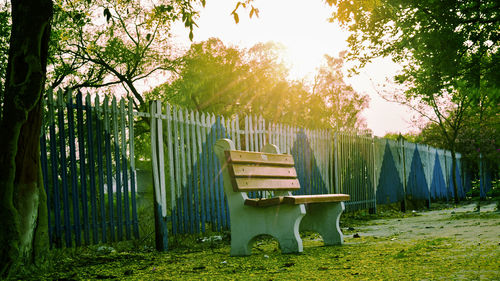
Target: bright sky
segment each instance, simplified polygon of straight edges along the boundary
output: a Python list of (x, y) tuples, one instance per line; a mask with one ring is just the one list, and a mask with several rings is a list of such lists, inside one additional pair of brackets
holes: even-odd
[[(328, 19), (331, 14), (332, 9), (321, 0), (255, 0), (253, 5), (259, 9), (259, 18), (254, 17), (249, 19), (248, 12), (240, 8), (239, 13), (240, 22), (236, 25), (230, 13), (235, 7), (236, 0), (216, 0), (206, 2), (206, 7), (200, 10), (200, 17), (197, 22), (199, 28), (194, 30), (194, 42), (200, 42), (212, 37), (220, 38), (227, 45), (236, 45), (244, 48), (248, 48), (259, 42), (273, 41), (284, 45), (287, 51), (283, 58), (291, 68), (291, 79), (311, 78), (318, 66), (322, 64), (324, 53), (336, 57), (340, 51), (347, 49), (347, 32), (339, 27), (337, 23), (329, 23)], [(360, 75), (345, 79), (357, 92), (369, 94), (371, 100), (369, 107), (363, 114), (367, 121), (368, 127), (378, 136), (382, 136), (389, 132), (400, 132), (405, 133), (412, 130), (409, 110), (399, 105), (385, 101), (376, 92), (374, 87), (386, 81), (386, 77), (390, 77), (397, 70), (397, 66), (390, 61), (381, 59), (362, 70)], [(187, 48), (190, 43), (188, 39), (188, 31), (181, 26), (174, 28), (176, 36), (175, 44), (180, 44)]]

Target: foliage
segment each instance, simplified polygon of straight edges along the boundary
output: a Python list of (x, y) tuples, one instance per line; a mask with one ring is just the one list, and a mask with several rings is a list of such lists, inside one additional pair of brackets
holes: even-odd
[(367, 127), (359, 114), (367, 105), (367, 97), (356, 92), (344, 82), (342, 72), (343, 58), (326, 57), (327, 64), (319, 70), (315, 84), (311, 90), (304, 82), (288, 80), (288, 69), (280, 57), (282, 46), (271, 42), (258, 44), (248, 49), (241, 49), (224, 45), (219, 39), (212, 38), (204, 42), (193, 44), (188, 52), (180, 60), (178, 74), (169, 81), (147, 94), (147, 99), (160, 98), (172, 104), (176, 104), (192, 110), (213, 112), (227, 116), (237, 114), (259, 114), (269, 121), (312, 128), (355, 129)]
[[(389, 139), (396, 141), (402, 138), (406, 141), (408, 142), (415, 143), (427, 144), (431, 144), (425, 140), (420, 133), (412, 133), (410, 132), (405, 134), (395, 133), (388, 133), (383, 137)], [(434, 146), (437, 147), (442, 147), (440, 146)]]
[[(404, 85), (407, 89), (403, 95), (392, 93), (388, 94), (395, 100), (408, 105), (430, 121), (436, 123), (446, 148), (451, 151), (453, 162), (453, 174), (456, 163), (455, 154), (458, 137), (471, 108), (481, 107), (482, 97), (498, 95), (499, 77), (498, 66), (493, 62), (498, 59), (500, 31), (498, 27), (500, 20), (498, 11), (499, 5), (497, 1), (416, 1), (400, 0), (366, 1), (330, 0), (326, 2), (338, 6), (332, 19), (337, 20), (352, 32), (349, 38), (350, 58), (358, 60), (360, 68), (377, 56), (389, 56), (403, 67), (402, 73), (394, 77), (395, 82)], [(455, 201), (458, 201), (455, 176), (453, 176), (455, 192)], [(495, 108), (499, 104), (492, 103), (487, 105)]]
[(225, 46), (219, 39), (210, 39), (203, 43), (193, 44), (188, 52), (180, 59), (179, 72), (176, 79), (170, 84), (165, 84), (157, 88), (146, 96), (151, 99), (156, 98), (163, 99), (173, 104), (179, 104), (191, 109), (202, 111), (221, 112), (227, 112), (231, 113), (237, 111), (236, 105), (234, 100), (228, 100), (227, 97), (235, 97), (243, 90), (244, 86), (243, 76), (248, 67), (243, 64), (239, 50)]
[[(412, 1), (404, 0), (358, 1), (328, 0), (327, 2), (338, 7), (331, 20), (337, 20), (352, 32), (348, 41), (351, 49), (350, 56), (359, 60), (361, 67), (377, 56), (391, 56), (395, 61), (403, 64), (404, 70), (401, 76), (397, 77), (400, 82), (408, 81), (412, 83), (410, 92), (414, 94), (436, 94), (451, 93), (457, 82), (464, 81), (471, 83), (480, 75), (475, 70), (484, 65), (478, 63), (478, 59), (484, 60), (498, 51), (498, 24), (499, 18), (497, 1)], [(486, 68), (482, 71), (488, 72)]]
[(484, 201), (484, 200), (492, 202), (496, 202), (497, 206), (497, 210), (500, 210), (500, 179), (495, 179), (497, 180), (492, 180), (491, 184), (491, 188), (486, 194), (486, 198), (480, 198), (480, 180), (473, 180), (472, 183), (471, 189), (467, 192), (466, 196), (471, 199), (474, 200), (479, 200)]
[(247, 0), (243, 1), (238, 1), (235, 8), (231, 13), (231, 15), (233, 15), (234, 20), (236, 24), (239, 22), (239, 17), (238, 10), (240, 6), (244, 8), (242, 9), (250, 9), (249, 16), (251, 18), (252, 18), (254, 14), (257, 18), (259, 15), (259, 9), (257, 8), (252, 4), (253, 0)]
[[(192, 39), (198, 13), (197, 9), (205, 5), (206, 0), (183, 1), (179, 0), (167, 2), (127, 0), (123, 1), (110, 0), (90, 1), (83, 0), (75, 1), (56, 0), (54, 4), (54, 12), (49, 52), (47, 80), (47, 88), (58, 88), (85, 89), (92, 92), (98, 87), (104, 95), (118, 92), (122, 95), (133, 96), (136, 109), (147, 106), (139, 89), (146, 79), (152, 75), (167, 76), (174, 74), (176, 70), (178, 52), (170, 43), (172, 23), (181, 21), (189, 31), (189, 37)], [(10, 26), (10, 15), (7, 5), (3, 5), (0, 20), (0, 51), (7, 59), (8, 41)], [(258, 9), (253, 6), (252, 1), (236, 2), (236, 6), (232, 14), (236, 19), (241, 8), (248, 10), (250, 17), (258, 16)], [(5, 73), (0, 70), (0, 79), (4, 79)]]
[[(467, 169), (473, 173), (477, 173), (479, 169), (478, 165), (480, 157), (485, 161), (492, 170), (493, 174), (497, 169), (494, 168), (500, 166), (500, 152), (498, 149), (500, 146), (500, 127), (497, 125), (500, 124), (500, 117), (492, 105), (479, 114), (476, 108), (471, 108), (466, 114), (464, 119), (462, 128), (458, 131), (456, 142), (456, 150), (461, 153), (462, 161), (467, 165)], [(424, 143), (440, 148), (447, 148), (447, 144), (442, 137), (441, 130), (437, 124), (433, 123), (429, 123), (422, 130), (419, 137)]]
[(478, 114), (477, 109), (483, 110), (494, 109), (498, 104), (498, 85), (500, 78), (497, 64), (500, 46), (498, 45), (500, 33), (498, 26), (500, 19), (497, 11), (499, 7), (497, 1), (418, 1), (396, 0), (374, 1), (355, 1), (331, 0), (327, 2), (338, 7), (331, 20), (337, 20), (352, 32), (348, 40), (350, 48), (348, 57), (359, 62), (358, 67), (362, 67), (376, 57), (387, 56), (403, 66), (403, 72), (395, 77), (395, 82), (406, 85), (407, 90), (402, 96), (392, 93), (392, 98), (409, 105), (438, 125), (446, 148), (454, 149), (455, 141), (463, 124), (464, 115)]
[[(9, 5), (3, 2), (0, 6), (0, 105), (3, 105), (4, 87), (7, 67), (10, 32), (11, 18)], [(0, 117), (1, 120), (1, 114)]]
[(192, 6), (198, 1), (172, 1), (164, 4), (153, 1), (138, 1), (132, 0), (122, 1), (105, 0), (101, 1), (56, 1), (55, 17), (51, 43), (51, 71), (48, 75), (50, 87), (54, 88), (58, 86), (69, 87), (74, 89), (107, 87), (108, 91), (113, 85), (120, 85), (141, 105), (145, 104), (142, 96), (137, 89), (137, 82), (161, 71), (170, 71), (174, 70), (173, 50), (168, 41), (170, 37), (170, 29), (173, 22), (181, 20), (190, 31), (191, 38), (197, 12)]
[[(158, 67), (150, 62), (164, 53), (149, 53), (150, 47), (155, 47), (153, 38), (162, 38), (159, 34), (169, 30), (160, 28), (160, 23), (167, 27), (172, 21), (180, 20), (192, 31), (196, 14), (191, 5), (199, 1), (171, 1), (167, 4), (154, 5), (145, 1), (53, 1), (12, 1), (12, 17), (1, 7), (0, 28), (0, 42), (1, 58), (8, 58), (7, 67), (0, 71), (2, 86), (0, 97), (1, 110), (0, 127), (5, 136), (1, 138), (0, 166), (2, 171), (0, 175), (0, 215), (3, 225), (0, 235), (4, 248), (0, 257), (0, 275), (4, 277), (20, 266), (42, 261), (48, 247), (46, 195), (40, 178), (39, 141), (42, 116), (43, 89), (48, 80), (52, 86), (73, 87), (83, 86), (96, 87), (124, 84), (130, 95), (134, 95), (140, 105), (142, 101), (135, 88), (134, 82), (154, 72)], [(8, 47), (6, 39), (9, 29), (11, 34)], [(200, 0), (201, 5), (205, 5), (205, 0)]]
[[(4, 94), (5, 90), (4, 86), (5, 82), (8, 58), (10, 31), (11, 20), (10, 7), (7, 2), (0, 3), (0, 106), (3, 106)], [(2, 118), (2, 114), (0, 109), (0, 119)]]
[(313, 90), (313, 95), (318, 96), (325, 104), (325, 110), (332, 128), (337, 131), (349, 131), (354, 129), (363, 130), (367, 129), (366, 121), (360, 116), (361, 111), (367, 107), (369, 99), (367, 95), (363, 95), (355, 91), (351, 86), (346, 84), (343, 73), (344, 57), (345, 52), (341, 52), (337, 58), (325, 55), (326, 64), (319, 69), (315, 79)]

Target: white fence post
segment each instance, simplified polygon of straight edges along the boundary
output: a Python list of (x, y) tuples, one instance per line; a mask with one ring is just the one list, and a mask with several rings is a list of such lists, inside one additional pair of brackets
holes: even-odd
[(161, 103), (158, 101), (152, 101), (150, 107), (151, 122), (150, 120), (151, 133), (152, 167), (153, 173), (153, 180), (155, 191), (154, 195), (155, 201), (155, 223), (156, 245), (157, 250), (162, 251), (166, 251), (168, 248), (167, 211), (165, 188), (164, 159), (163, 152), (163, 135), (161, 115)]

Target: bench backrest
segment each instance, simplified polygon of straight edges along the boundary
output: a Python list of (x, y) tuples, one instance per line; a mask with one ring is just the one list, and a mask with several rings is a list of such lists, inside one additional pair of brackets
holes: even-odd
[(254, 152), (231, 150), (226, 150), (225, 153), (229, 174), (231, 178), (233, 189), (236, 192), (261, 191), (289, 191), (301, 189), (299, 183), (294, 165), (294, 161), (292, 156), (288, 154), (279, 154), (259, 152)]

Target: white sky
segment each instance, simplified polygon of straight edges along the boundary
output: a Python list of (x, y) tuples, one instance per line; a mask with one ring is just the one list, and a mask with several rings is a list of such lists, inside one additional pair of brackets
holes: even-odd
[[(320, 0), (255, 0), (253, 5), (259, 9), (259, 18), (254, 17), (249, 19), (247, 11), (240, 8), (239, 13), (240, 22), (236, 25), (230, 13), (234, 9), (236, 0), (214, 0), (207, 2), (205, 8), (200, 10), (200, 17), (197, 22), (199, 27), (194, 30), (194, 42), (200, 42), (212, 37), (220, 38), (226, 45), (236, 45), (244, 48), (248, 48), (259, 42), (273, 41), (284, 45), (288, 49), (283, 58), (291, 68), (290, 76), (294, 79), (311, 78), (315, 70), (323, 61), (324, 53), (336, 57), (340, 51), (347, 49), (347, 32), (339, 27), (337, 23), (329, 23), (328, 19), (333, 9)], [(363, 114), (367, 121), (368, 127), (378, 136), (382, 136), (389, 132), (400, 132), (404, 133), (414, 130), (410, 122), (411, 114), (409, 110), (399, 105), (385, 101), (376, 92), (374, 87), (386, 81), (386, 77), (392, 76), (397, 69), (397, 65), (386, 59), (381, 59), (363, 69), (358, 76), (347, 78), (346, 81), (357, 91), (361, 93), (367, 93), (371, 98), (369, 107)], [(188, 39), (188, 30), (179, 25), (174, 28), (175, 44), (181, 45), (187, 49), (190, 43)]]

